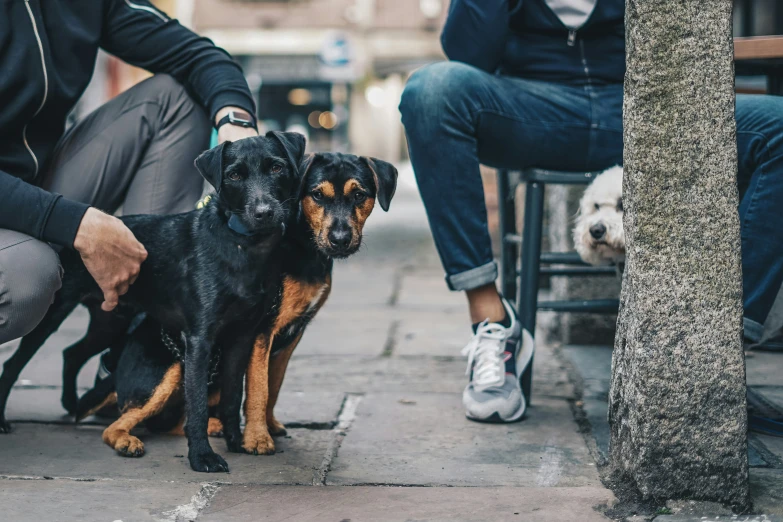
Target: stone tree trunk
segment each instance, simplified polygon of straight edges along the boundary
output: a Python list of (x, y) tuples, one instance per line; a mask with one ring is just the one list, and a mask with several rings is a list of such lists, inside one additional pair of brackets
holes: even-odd
[(748, 495), (747, 429), (745, 371), (742, 343), (742, 301), (733, 79), (732, 0), (626, 0), (627, 68), (624, 109), (624, 195), (627, 260), (613, 361), (609, 416), (611, 427), (611, 463), (617, 477), (649, 498), (691, 498), (745, 505)]

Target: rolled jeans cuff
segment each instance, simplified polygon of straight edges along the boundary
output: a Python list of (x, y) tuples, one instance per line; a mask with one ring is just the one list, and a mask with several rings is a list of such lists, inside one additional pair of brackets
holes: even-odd
[(746, 317), (743, 319), (744, 325), (744, 339), (752, 344), (754, 349), (759, 349), (773, 351), (783, 351), (783, 343), (777, 335), (771, 339), (767, 339), (762, 342), (764, 331), (764, 325)]
[(460, 273), (446, 276), (446, 281), (450, 289), (454, 291), (461, 291), (470, 290), (494, 282), (498, 276), (498, 267), (495, 260), (486, 264)]

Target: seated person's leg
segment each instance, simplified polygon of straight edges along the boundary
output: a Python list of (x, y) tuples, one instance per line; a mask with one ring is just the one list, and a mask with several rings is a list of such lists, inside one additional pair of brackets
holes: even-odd
[(193, 165), (194, 158), (209, 146), (211, 126), (203, 109), (192, 100), (181, 85), (168, 75), (157, 75), (142, 82), (103, 105), (74, 126), (59, 142), (42, 185), (46, 189), (89, 204), (113, 214), (122, 204), (124, 214), (154, 213), (160, 214), (192, 210), (203, 188), (203, 181)]
[(15, 231), (0, 230), (0, 344), (24, 336), (35, 328), (44, 316), (61, 284), (61, 270), (57, 254), (48, 244)]
[[(479, 164), (516, 169), (535, 166), (577, 171), (608, 167), (622, 160), (621, 124), (622, 86), (595, 90), (593, 101), (583, 88), (492, 75), (458, 62), (443, 62), (418, 70), (411, 78), (403, 94), (400, 108), (408, 137), (411, 159), (436, 243), (451, 290), (466, 290), (473, 324), (488, 320), (491, 324), (480, 327), (476, 335), (485, 341), (490, 333), (505, 327), (504, 336), (513, 340), (521, 335), (512, 306), (502, 301), (496, 289), (497, 267), (493, 259)], [(472, 366), (472, 380), (463, 397), (470, 419), (516, 421), (524, 412), (524, 399), (520, 397), (519, 383), (505, 375), (517, 372), (513, 356), (504, 365), (501, 355), (506, 348), (499, 344), (500, 351), (491, 361), (484, 351)], [(599, 106), (605, 106), (610, 113), (591, 119)], [(486, 400), (475, 393), (483, 390), (498, 400)]]
[(783, 215), (780, 210), (783, 199), (783, 97), (739, 95), (736, 101), (737, 137), (739, 167), (738, 178), (741, 199), (739, 210), (741, 229), (745, 323), (745, 337), (758, 343), (765, 322), (783, 282)]

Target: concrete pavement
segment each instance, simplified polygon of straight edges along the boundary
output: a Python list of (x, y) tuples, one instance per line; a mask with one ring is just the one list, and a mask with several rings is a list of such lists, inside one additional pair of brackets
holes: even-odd
[[(278, 417), (290, 427), (288, 436), (278, 441), (278, 452), (271, 457), (228, 454), (222, 440), (213, 440), (213, 447), (227, 459), (232, 473), (216, 475), (198, 474), (188, 468), (184, 438), (140, 433), (148, 454), (138, 460), (119, 457), (100, 440), (103, 421), (94, 418), (75, 427), (59, 406), (61, 348), (78, 339), (86, 324), (84, 311), (76, 312), (26, 369), (10, 400), (9, 417), (17, 429), (0, 437), (0, 519), (18, 521), (50, 519), (66, 521), (227, 520), (605, 520), (601, 510), (614, 501), (612, 493), (601, 485), (595, 463), (571, 411), (576, 395), (563, 366), (552, 350), (542, 345), (537, 353), (533, 403), (527, 420), (513, 425), (483, 425), (465, 420), (461, 405), (465, 363), (458, 353), (470, 335), (462, 295), (447, 292), (417, 195), (403, 185), (387, 216), (378, 209), (370, 219), (362, 252), (336, 266), (333, 295), (295, 352), (282, 391)], [(88, 387), (95, 373), (94, 361), (79, 377), (82, 388)], [(0, 346), (0, 361), (10, 356), (13, 345)]]

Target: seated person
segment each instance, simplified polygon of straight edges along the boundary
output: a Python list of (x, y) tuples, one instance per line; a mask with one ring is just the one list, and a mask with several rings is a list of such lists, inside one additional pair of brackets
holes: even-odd
[[(523, 418), (527, 402), (518, 378), (532, 361), (518, 359), (522, 334), (513, 304), (500, 296), (495, 283), (499, 272), (492, 253), (479, 164), (514, 169), (537, 167), (571, 171), (597, 171), (622, 163), (623, 144), (622, 131), (623, 80), (625, 69), (624, 0), (452, 0), (442, 37), (443, 48), (450, 61), (433, 64), (414, 72), (404, 90), (400, 108), (408, 139), (411, 160), (450, 290), (465, 291), (474, 335), (468, 346), (470, 380), (462, 396), (467, 418), (482, 421), (511, 422)], [(783, 230), (780, 223), (779, 201), (783, 200), (783, 98), (767, 96), (737, 96), (737, 116), (746, 327), (750, 333), (762, 325), (783, 282)]]

